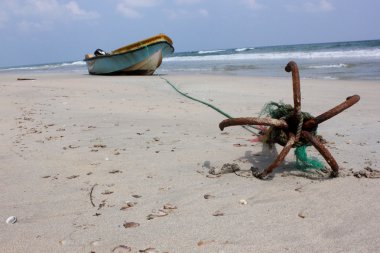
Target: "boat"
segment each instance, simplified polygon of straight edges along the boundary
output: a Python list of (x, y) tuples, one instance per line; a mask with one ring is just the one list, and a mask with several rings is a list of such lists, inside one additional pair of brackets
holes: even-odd
[(87, 65), (89, 74), (98, 75), (152, 75), (162, 62), (162, 58), (174, 52), (173, 42), (169, 37), (164, 34), (158, 34), (158, 35), (124, 46), (109, 53), (107, 53), (100, 49), (98, 49), (92, 54), (86, 54), (84, 60)]

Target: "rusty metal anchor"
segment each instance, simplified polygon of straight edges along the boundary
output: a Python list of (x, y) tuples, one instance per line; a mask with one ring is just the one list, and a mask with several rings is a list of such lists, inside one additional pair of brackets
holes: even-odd
[(227, 119), (222, 121), (218, 126), (222, 130), (226, 127), (240, 125), (259, 125), (268, 126), (275, 130), (279, 130), (286, 134), (287, 140), (286, 142), (276, 140), (274, 141), (284, 147), (273, 163), (266, 169), (254, 175), (256, 177), (262, 179), (272, 172), (275, 168), (279, 166), (289, 152), (292, 147), (296, 147), (301, 138), (305, 142), (314, 146), (324, 158), (330, 166), (332, 170), (330, 176), (333, 177), (337, 177), (339, 173), (339, 166), (334, 158), (327, 148), (323, 144), (319, 138), (313, 132), (321, 123), (333, 117), (352, 106), (360, 100), (359, 95), (355, 95), (345, 98), (347, 100), (326, 112), (316, 117), (313, 117), (304, 121), (303, 115), (301, 109), (301, 100), (300, 81), (298, 67), (296, 63), (291, 60), (284, 69), (288, 72), (292, 72), (293, 88), (293, 98), (294, 102), (293, 115), (285, 119), (276, 119), (268, 117), (263, 118), (257, 117), (248, 117)]

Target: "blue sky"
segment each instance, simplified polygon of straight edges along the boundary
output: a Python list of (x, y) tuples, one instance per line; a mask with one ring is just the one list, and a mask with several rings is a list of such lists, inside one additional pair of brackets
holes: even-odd
[(173, 40), (177, 52), (197, 50), (291, 44), (376, 39), (380, 39), (380, 0), (374, 0), (175, 0), (0, 0), (0, 67), (77, 60), (81, 60), (86, 53), (92, 53), (97, 47), (109, 51), (127, 44), (161, 33), (169, 35)]

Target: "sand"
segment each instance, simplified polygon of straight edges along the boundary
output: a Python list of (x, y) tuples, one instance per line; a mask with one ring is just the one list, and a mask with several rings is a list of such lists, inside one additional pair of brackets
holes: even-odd
[[(264, 169), (275, 157), (275, 152), (264, 149), (261, 143), (250, 141), (255, 137), (241, 127), (232, 127), (220, 132), (218, 125), (225, 117), (206, 106), (179, 95), (158, 76), (121, 76), (111, 77), (74, 74), (9, 75), (1, 74), (0, 79), (0, 160), (1, 193), (0, 198), (0, 252), (137, 252), (152, 248), (159, 252), (378, 252), (380, 248), (380, 180), (353, 176), (349, 170), (360, 171), (366, 168), (379, 169), (380, 161), (380, 99), (380, 82), (370, 81), (302, 80), (302, 110), (317, 115), (344, 101), (347, 96), (360, 94), (360, 103), (319, 126), (319, 133), (328, 141), (327, 145), (342, 169), (341, 177), (331, 179), (317, 177), (315, 173), (300, 173), (295, 170), (295, 157), (291, 151), (285, 162), (265, 181), (249, 176), (251, 166)], [(291, 79), (261, 78), (227, 76), (183, 75), (164, 76), (186, 93), (213, 104), (233, 116), (257, 116), (264, 104), (270, 101), (292, 102)], [(216, 177), (210, 176), (209, 169), (222, 167), (225, 163), (236, 163), (243, 173), (231, 173)], [(4, 221), (11, 216), (17, 216), (17, 222), (9, 225)], [(312, 147), (308, 153), (325, 162)], [(32, 78), (37, 80), (17, 80), (17, 78)]]

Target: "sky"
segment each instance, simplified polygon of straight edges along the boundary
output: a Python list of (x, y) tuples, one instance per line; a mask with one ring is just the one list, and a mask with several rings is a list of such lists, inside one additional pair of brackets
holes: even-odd
[(98, 48), (109, 51), (163, 32), (172, 38), (176, 52), (276, 45), (346, 41), (380, 39), (380, 0), (375, 0), (0, 0), (0, 67), (14, 66), (82, 60), (86, 53), (91, 53)]

